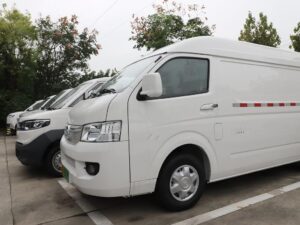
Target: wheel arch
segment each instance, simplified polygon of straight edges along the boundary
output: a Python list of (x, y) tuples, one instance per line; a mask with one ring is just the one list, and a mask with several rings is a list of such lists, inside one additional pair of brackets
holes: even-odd
[(63, 128), (58, 130), (51, 130), (44, 134), (46, 142), (45, 145), (46, 145), (45, 148), (43, 155), (43, 162), (45, 162), (45, 160), (49, 152), (53, 147), (58, 146), (60, 149), (60, 142), (64, 132)]
[(50, 143), (47, 147), (44, 153), (43, 154), (43, 161), (44, 163), (46, 159), (48, 154), (53, 147), (58, 146), (60, 147), (60, 139), (59, 139), (55, 140), (56, 141)]
[(193, 132), (187, 132), (175, 136), (166, 142), (160, 149), (156, 155), (153, 165), (153, 168), (156, 168), (154, 176), (158, 178), (161, 171), (165, 164), (174, 156), (178, 154), (184, 153), (188, 153), (193, 155), (201, 160), (202, 160), (205, 169), (206, 179), (209, 182), (214, 175), (217, 169), (217, 161), (215, 152), (213, 148), (208, 139), (197, 133)]

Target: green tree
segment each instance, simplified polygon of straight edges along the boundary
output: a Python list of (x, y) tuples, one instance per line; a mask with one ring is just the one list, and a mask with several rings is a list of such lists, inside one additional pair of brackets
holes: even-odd
[(97, 31), (90, 31), (85, 28), (81, 33), (78, 29), (78, 20), (75, 15), (70, 18), (64, 17), (55, 22), (51, 21), (50, 17), (40, 18), (33, 24), (29, 14), (23, 14), (15, 8), (8, 9), (4, 4), (0, 12), (0, 114), (0, 125), (4, 125), (7, 114), (16, 111), (23, 110), (35, 100), (57, 93), (63, 89), (78, 84), (83, 75), (88, 70), (88, 61), (92, 55), (97, 55), (100, 48), (101, 48), (96, 39)]
[(98, 78), (108, 77), (112, 77), (118, 73), (119, 72), (115, 69), (108, 69), (105, 71), (101, 70), (97, 72), (96, 71), (92, 71), (88, 70), (84, 72), (84, 74), (80, 76), (80, 78), (75, 80), (74, 86), (75, 86), (85, 81)]
[(96, 29), (90, 32), (86, 27), (81, 33), (77, 28), (79, 23), (77, 18), (74, 14), (71, 18), (64, 17), (60, 18), (57, 22), (53, 22), (50, 17), (40, 18), (36, 21), (37, 25), (37, 34), (36, 59), (37, 65), (35, 87), (35, 95), (39, 97), (43, 97), (57, 92), (72, 85), (76, 79), (79, 79), (81, 73), (88, 69), (88, 61), (92, 55), (97, 55), (100, 48), (101, 48), (96, 39), (97, 33)]
[(138, 17), (133, 14), (133, 21), (131, 22), (132, 32), (131, 40), (136, 42), (134, 48), (140, 49), (144, 47), (148, 50), (155, 50), (180, 40), (198, 36), (208, 36), (212, 35), (215, 28), (215, 26), (210, 27), (204, 23), (208, 20), (206, 17), (202, 18), (205, 13), (204, 11), (205, 7), (196, 4), (190, 5), (185, 5), (177, 3), (174, 1), (166, 0), (162, 0), (163, 3), (153, 6), (156, 12), (146, 17)]
[(269, 23), (267, 17), (267, 16), (262, 13), (259, 14), (259, 20), (257, 23), (255, 17), (253, 16), (251, 12), (249, 12), (248, 17), (244, 25), (244, 29), (240, 32), (240, 35), (239, 40), (268, 46), (272, 47), (276, 47), (281, 44), (281, 40), (278, 34), (276, 29), (273, 27), (273, 23)]
[(297, 26), (294, 28), (294, 32), (290, 37), (292, 44), (290, 47), (291, 49), (292, 47), (295, 51), (300, 52), (300, 21)]
[(32, 103), (33, 90), (33, 84), (35, 76), (35, 65), (33, 56), (34, 52), (33, 48), (36, 36), (35, 29), (31, 21), (30, 15), (23, 14), (14, 8), (8, 10), (5, 4), (0, 12), (0, 110), (0, 125), (4, 125), (7, 114), (14, 111), (22, 110)]
[(104, 71), (102, 70), (98, 71), (97, 76), (97, 78), (106, 77), (111, 77), (115, 76), (118, 72), (119, 71), (115, 68), (113, 69), (108, 69)]

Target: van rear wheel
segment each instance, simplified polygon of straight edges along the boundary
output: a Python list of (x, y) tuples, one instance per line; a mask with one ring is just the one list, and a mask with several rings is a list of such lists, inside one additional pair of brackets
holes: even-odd
[(163, 207), (171, 211), (179, 211), (184, 210), (190, 208), (195, 205), (200, 198), (204, 190), (206, 185), (206, 181), (204, 168), (202, 162), (196, 157), (190, 154), (181, 154), (175, 156), (169, 160), (163, 168), (161, 172), (157, 182), (156, 192), (159, 201)]
[(46, 169), (49, 174), (53, 176), (58, 177), (62, 176), (61, 169), (62, 166), (61, 161), (61, 155), (60, 148), (59, 146), (55, 146), (51, 148), (46, 157), (46, 159), (45, 163)]

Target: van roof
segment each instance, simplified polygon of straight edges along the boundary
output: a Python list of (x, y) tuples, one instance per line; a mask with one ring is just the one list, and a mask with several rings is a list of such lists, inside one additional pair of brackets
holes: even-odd
[(237, 41), (207, 36), (205, 37), (197, 37), (184, 40), (154, 51), (151, 55), (166, 53), (193, 53), (207, 55), (217, 56), (235, 59), (241, 59), (256, 62), (269, 63), (278, 65), (289, 66), (300, 68), (300, 53), (295, 52), (272, 47), (265, 46), (241, 41)]

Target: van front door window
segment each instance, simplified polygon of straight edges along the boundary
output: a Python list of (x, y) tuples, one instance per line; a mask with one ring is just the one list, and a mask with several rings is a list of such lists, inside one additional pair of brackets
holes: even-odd
[(158, 71), (161, 75), (162, 82), (163, 88), (163, 95), (159, 98), (167, 98), (198, 94), (208, 92), (209, 66), (209, 62), (207, 59), (189, 58), (175, 58), (166, 62)]

